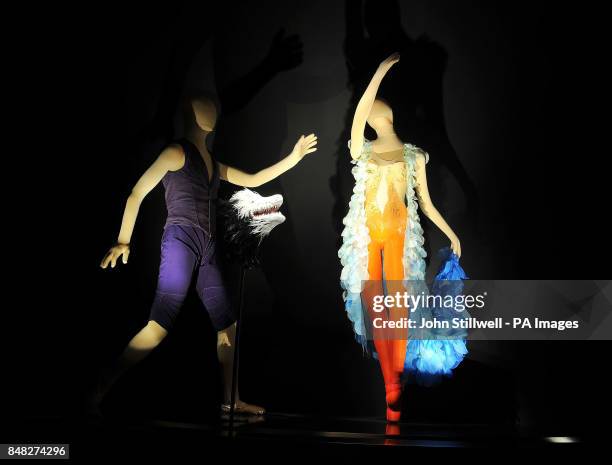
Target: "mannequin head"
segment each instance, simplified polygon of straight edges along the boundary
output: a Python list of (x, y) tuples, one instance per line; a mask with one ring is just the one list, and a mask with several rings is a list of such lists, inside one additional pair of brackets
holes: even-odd
[(378, 133), (386, 133), (393, 130), (393, 114), (389, 105), (383, 99), (376, 99), (372, 105), (369, 115), (366, 122)]
[(217, 120), (217, 109), (212, 97), (202, 94), (198, 94), (185, 97), (183, 104), (183, 117), (186, 130), (197, 129), (207, 133), (212, 132), (215, 128)]

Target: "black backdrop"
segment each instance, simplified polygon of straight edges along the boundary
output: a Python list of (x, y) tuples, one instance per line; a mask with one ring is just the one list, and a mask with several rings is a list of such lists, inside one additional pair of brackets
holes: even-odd
[[(62, 42), (39, 62), (57, 89), (47, 118), (60, 124), (41, 174), (49, 182), (36, 191), (37, 198), (50, 200), (36, 213), (49, 241), (50, 262), (40, 288), (26, 294), (27, 337), (13, 346), (27, 363), (17, 364), (8, 404), (19, 407), (19, 415), (65, 415), (79, 412), (79, 399), (95, 368), (117, 354), (147, 318), (154, 291), (164, 217), (163, 190), (158, 187), (143, 204), (135, 231), (129, 266), (103, 271), (96, 266), (118, 231), (124, 201), (132, 185), (172, 133), (172, 108), (182, 88), (212, 91), (219, 96), (222, 114), (211, 147), (217, 159), (250, 171), (265, 167), (287, 153), (301, 133), (316, 132), (320, 150), (275, 182), (257, 189), (263, 194), (284, 193), (287, 221), (266, 240), (262, 252), (263, 269), (248, 272), (241, 380), (243, 397), (276, 411), (322, 415), (383, 415), (382, 386), (376, 363), (363, 357), (342, 309), (337, 252), (341, 216), (345, 213), (351, 182), (346, 145), (353, 106), (378, 61), (397, 49), (403, 57), (380, 91), (393, 104), (399, 136), (426, 148), (432, 156), (428, 167), (433, 200), (461, 237), (464, 267), (473, 279), (606, 279), (607, 237), (600, 216), (605, 208), (605, 128), (596, 111), (603, 106), (603, 33), (595, 11), (536, 2), (435, 1), (371, 2), (362, 9), (359, 1), (177, 3), (133, 8), (100, 5), (78, 13), (70, 29), (54, 32)], [(517, 415), (523, 424), (589, 429), (604, 412), (600, 407), (610, 386), (601, 376), (609, 343), (472, 343), (470, 357), (451, 380), (429, 390), (409, 388), (406, 419), (511, 422)], [(198, 420), (213, 410), (219, 393), (213, 331), (197, 299), (191, 297), (173, 332), (157, 351), (119, 384), (105, 406), (109, 412)], [(270, 45), (284, 35), (298, 34), (304, 46), (302, 63), (291, 63)], [(430, 253), (445, 242), (431, 225), (426, 230)], [(42, 281), (32, 265), (19, 275), (22, 283)], [(65, 61), (62, 51), (73, 51)]]

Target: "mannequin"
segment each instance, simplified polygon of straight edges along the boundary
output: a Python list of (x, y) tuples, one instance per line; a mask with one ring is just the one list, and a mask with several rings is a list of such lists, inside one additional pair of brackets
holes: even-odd
[[(404, 282), (425, 280), (425, 268), (422, 229), (418, 218), (416, 200), (423, 213), (449, 238), (452, 252), (457, 259), (461, 254), (460, 240), (434, 206), (428, 192), (425, 167), (429, 154), (413, 145), (403, 143), (395, 133), (393, 125), (393, 112), (385, 101), (376, 98), (377, 91), (384, 77), (394, 64), (399, 62), (399, 54), (394, 54), (380, 64), (359, 102), (354, 115), (349, 144), (356, 184), (348, 213), (344, 220), (343, 244), (339, 252), (343, 267), (341, 281), (344, 292), (345, 305), (358, 339), (365, 344), (367, 338), (363, 318), (362, 301), (366, 303), (366, 315), (372, 319), (380, 315), (372, 313), (370, 302), (374, 295), (383, 295), (385, 288), (388, 295), (405, 291)], [(394, 422), (400, 419), (402, 388), (400, 379), (406, 365), (407, 351), (419, 344), (408, 345), (408, 329), (399, 329), (384, 333), (375, 329), (372, 336), (385, 384), (387, 409), (387, 419)], [(397, 320), (408, 317), (407, 309), (387, 307), (389, 319)], [(363, 137), (366, 123), (376, 131), (377, 139), (369, 142)]]
[[(224, 381), (224, 410), (228, 410), (231, 397), (231, 383), (235, 330), (235, 320), (216, 261), (215, 250), (215, 215), (218, 185), (220, 180), (244, 187), (257, 187), (274, 179), (295, 166), (308, 154), (316, 151), (317, 137), (313, 134), (299, 138), (290, 154), (275, 164), (254, 174), (247, 173), (216, 161), (206, 148), (206, 137), (215, 129), (217, 110), (211, 99), (199, 97), (185, 99), (182, 108), (185, 127), (184, 138), (166, 147), (138, 181), (127, 199), (117, 243), (108, 250), (100, 265), (103, 269), (114, 268), (119, 260), (127, 265), (130, 252), (130, 241), (141, 202), (161, 180), (165, 186), (168, 215), (162, 240), (162, 256), (157, 290), (148, 323), (132, 338), (117, 363), (103, 375), (93, 402), (95, 408), (122, 373), (149, 354), (167, 335), (182, 305), (194, 273), (197, 274), (197, 291), (206, 308), (217, 331), (217, 350)], [(266, 412), (262, 407), (242, 402), (236, 392), (235, 412), (260, 415)]]

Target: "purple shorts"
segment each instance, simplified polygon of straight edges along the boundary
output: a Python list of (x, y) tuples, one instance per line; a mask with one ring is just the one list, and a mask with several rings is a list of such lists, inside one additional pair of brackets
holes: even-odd
[(235, 319), (216, 259), (214, 241), (201, 229), (189, 226), (171, 224), (166, 226), (162, 237), (160, 269), (157, 288), (149, 319), (155, 321), (167, 330), (171, 329), (180, 310), (195, 274), (197, 292), (209, 315), (215, 329), (219, 331), (226, 328), (236, 321)]

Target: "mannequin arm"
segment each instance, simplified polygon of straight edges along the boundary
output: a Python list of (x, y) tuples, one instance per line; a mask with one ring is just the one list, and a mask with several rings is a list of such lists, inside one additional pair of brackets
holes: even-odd
[(236, 185), (244, 187), (257, 187), (274, 179), (295, 166), (304, 156), (317, 150), (316, 146), (317, 142), (317, 135), (311, 134), (308, 136), (301, 136), (295, 145), (291, 153), (275, 164), (254, 174), (247, 173), (233, 167), (219, 163), (221, 179)]
[(361, 153), (364, 141), (364, 132), (366, 123), (380, 85), (384, 77), (391, 67), (399, 61), (399, 54), (393, 54), (381, 63), (378, 68), (356, 107), (351, 130), (351, 145), (350, 152), (353, 159), (357, 159)]
[(427, 184), (426, 171), (425, 167), (426, 163), (424, 155), (418, 155), (416, 161), (416, 192), (418, 197), (419, 205), (423, 214), (431, 220), (448, 238), (451, 242), (451, 248), (457, 256), (461, 257), (461, 248), (459, 239), (452, 229), (447, 223), (433, 204), (430, 197)]
[(106, 269), (110, 262), (112, 268), (115, 267), (117, 259), (123, 255), (123, 263), (127, 263), (127, 259), (129, 255), (129, 245), (141, 202), (145, 197), (162, 179), (168, 171), (175, 171), (182, 168), (185, 160), (185, 156), (181, 148), (176, 145), (171, 145), (164, 150), (158, 157), (154, 163), (148, 168), (135, 185), (126, 202), (120, 230), (116, 245), (109, 250), (101, 262), (101, 267)]

